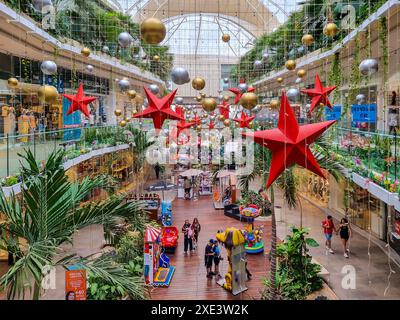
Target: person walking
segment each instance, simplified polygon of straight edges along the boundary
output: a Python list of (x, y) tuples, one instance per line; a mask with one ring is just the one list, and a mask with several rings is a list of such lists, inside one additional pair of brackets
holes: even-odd
[(184, 252), (186, 255), (189, 248), (191, 252), (193, 249), (192, 237), (190, 233), (191, 227), (189, 220), (185, 220), (185, 222), (182, 228), (182, 231), (184, 235)]
[(212, 278), (213, 274), (212, 273), (212, 266), (214, 253), (213, 252), (213, 239), (210, 239), (205, 248), (205, 255), (204, 257), (206, 270), (207, 274), (207, 278)]
[(189, 180), (186, 176), (184, 179), (184, 181), (183, 186), (184, 184), (185, 198), (186, 200), (191, 198), (190, 195), (191, 190), (192, 186), (190, 179)]
[(201, 230), (201, 226), (199, 222), (197, 217), (193, 219), (192, 226), (191, 226), (194, 232), (193, 241), (194, 246), (195, 250), (197, 248), (198, 238), (199, 234)]
[(352, 230), (347, 218), (342, 218), (339, 225), (337, 233), (338, 233), (341, 239), (345, 258), (349, 258), (349, 239), (352, 235)]
[(326, 249), (332, 254), (334, 254), (334, 250), (333, 252), (331, 245), (333, 233), (335, 231), (336, 233), (336, 229), (335, 226), (333, 222), (333, 219), (331, 215), (328, 215), (322, 222), (322, 226), (324, 234), (326, 241), (325, 240)]
[(219, 271), (219, 261), (223, 259), (221, 256), (221, 251), (217, 240), (214, 240), (213, 243), (213, 250), (212, 248), (213, 254), (214, 269), (214, 273), (216, 276), (216, 281), (218, 281), (221, 277)]

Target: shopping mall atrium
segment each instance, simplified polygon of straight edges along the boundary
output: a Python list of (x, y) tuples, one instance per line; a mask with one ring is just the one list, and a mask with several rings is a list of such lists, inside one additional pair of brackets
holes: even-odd
[(400, 300), (400, 111), (400, 0), (0, 0), (0, 300), (109, 300), (123, 300), (160, 303), (154, 313), (163, 314), (162, 302), (189, 300), (224, 300), (236, 302), (273, 300)]

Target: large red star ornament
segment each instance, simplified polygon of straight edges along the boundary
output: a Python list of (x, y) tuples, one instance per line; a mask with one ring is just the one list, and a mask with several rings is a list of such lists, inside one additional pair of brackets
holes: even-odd
[(234, 119), (234, 121), (239, 123), (240, 128), (250, 128), (250, 124), (255, 118), (255, 116), (249, 116), (243, 111), (242, 110), (241, 117), (239, 118)]
[(312, 100), (310, 110), (310, 114), (318, 105), (323, 104), (324, 106), (328, 106), (332, 110), (332, 106), (329, 100), (328, 96), (336, 87), (337, 86), (332, 86), (324, 87), (321, 82), (320, 78), (318, 74), (316, 74), (314, 89), (303, 89), (300, 91), (308, 95)]
[(180, 115), (171, 109), (171, 105), (173, 101), (176, 94), (177, 90), (175, 90), (162, 98), (159, 98), (155, 95), (148, 89), (144, 86), (144, 90), (147, 97), (149, 103), (148, 108), (141, 112), (136, 114), (133, 118), (153, 118), (154, 127), (157, 129), (161, 129), (163, 124), (166, 119), (175, 120), (184, 120), (184, 117)]
[(224, 116), (225, 119), (229, 119), (230, 117), (229, 118), (230, 110), (230, 105), (224, 100), (221, 105), (218, 106), (219, 110), (221, 115)]
[(76, 95), (64, 94), (62, 95), (71, 102), (71, 105), (66, 115), (69, 115), (77, 111), (81, 111), (85, 116), (89, 118), (90, 114), (88, 108), (88, 104), (89, 104), (97, 99), (96, 97), (88, 96), (84, 96), (83, 84), (81, 83), (78, 88)]
[[(229, 92), (230, 91), (236, 95), (234, 102), (235, 105), (239, 103), (241, 98), (243, 94), (243, 92), (238, 88), (229, 88)], [(248, 86), (247, 92), (254, 92), (255, 90), (255, 88), (250, 86), (249, 88)], [(240, 83), (245, 83), (243, 79), (242, 80), (241, 78)]]
[(285, 169), (290, 167), (295, 164), (299, 165), (324, 178), (325, 177), (308, 146), (315, 141), (326, 129), (336, 122), (335, 120), (299, 126), (295, 117), (294, 112), (290, 105), (285, 92), (282, 92), (280, 113), (278, 123), (278, 128), (270, 130), (259, 131), (252, 133), (242, 133), (246, 136), (253, 136), (255, 142), (271, 150), (272, 152), (272, 158), (268, 180), (266, 187), (268, 189), (271, 185)]

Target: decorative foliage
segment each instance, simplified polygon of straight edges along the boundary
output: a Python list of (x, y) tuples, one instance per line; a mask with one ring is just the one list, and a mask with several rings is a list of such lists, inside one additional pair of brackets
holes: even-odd
[[(277, 246), (278, 265), (277, 276), (276, 280), (277, 284), (278, 295), (283, 299), (298, 300), (304, 300), (310, 294), (322, 288), (323, 283), (322, 279), (318, 274), (321, 269), (319, 265), (312, 262), (312, 258), (307, 247), (317, 247), (318, 243), (313, 238), (307, 238), (308, 233), (308, 229), (291, 227), (292, 234), (287, 237), (283, 243)], [(266, 280), (264, 285), (269, 286), (268, 280)]]

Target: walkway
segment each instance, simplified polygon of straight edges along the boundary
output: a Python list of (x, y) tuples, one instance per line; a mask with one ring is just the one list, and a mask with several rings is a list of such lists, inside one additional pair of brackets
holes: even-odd
[[(180, 236), (178, 247), (175, 254), (168, 254), (171, 259), (171, 264), (177, 267), (169, 288), (155, 288), (151, 295), (152, 299), (169, 300), (176, 300), (197, 299), (201, 300), (210, 299), (232, 300), (233, 299), (243, 300), (248, 299), (260, 299), (260, 291), (263, 287), (262, 283), (262, 279), (266, 277), (268, 268), (268, 257), (262, 254), (258, 255), (248, 256), (249, 261), (248, 266), (253, 275), (252, 280), (247, 282), (248, 290), (241, 294), (235, 297), (216, 283), (214, 278), (211, 280), (206, 278), (206, 270), (204, 266), (204, 249), (207, 242), (210, 238), (215, 238), (215, 234), (217, 230), (233, 226), (241, 229), (245, 225), (234, 219), (224, 216), (223, 210), (214, 210), (211, 197), (202, 197), (197, 201), (176, 199), (173, 203), (174, 225), (181, 229), (185, 219), (192, 221), (194, 217), (198, 217), (202, 229), (200, 234), (198, 251), (187, 256), (184, 256), (183, 249), (183, 235)], [(256, 221), (256, 225), (265, 225), (265, 231), (264, 236), (266, 245), (269, 249), (270, 239), (270, 222), (261, 223)], [(225, 275), (227, 268), (226, 250), (222, 249), (224, 259), (220, 264), (220, 269), (221, 275)]]
[[(400, 299), (400, 269), (395, 263), (391, 263), (392, 269), (396, 272), (390, 275), (390, 285), (385, 297), (384, 294), (385, 290), (388, 286), (388, 275), (390, 274), (387, 255), (382, 250), (379, 246), (356, 232), (353, 232), (353, 238), (350, 239), (350, 259), (344, 258), (339, 237), (334, 235), (332, 246), (335, 252), (333, 255), (326, 252), (324, 242), (324, 238), (321, 227), (321, 222), (326, 214), (321, 210), (306, 200), (302, 200), (303, 214), (303, 226), (310, 228), (310, 236), (319, 242), (320, 247), (315, 248), (311, 248), (311, 255), (330, 272), (329, 285), (333, 289), (340, 299), (354, 299), (358, 300), (369, 299)], [(283, 222), (278, 223), (278, 238), (284, 239), (291, 225), (300, 226), (300, 214), (299, 209), (293, 210), (284, 209), (283, 206), (282, 213)], [(342, 287), (342, 281), (345, 275), (342, 271), (342, 268), (347, 265), (355, 267), (356, 281), (356, 289), (346, 289)], [(282, 205), (282, 198), (279, 194), (277, 197), (277, 205)], [(368, 255), (368, 246), (370, 243), (370, 255)]]

